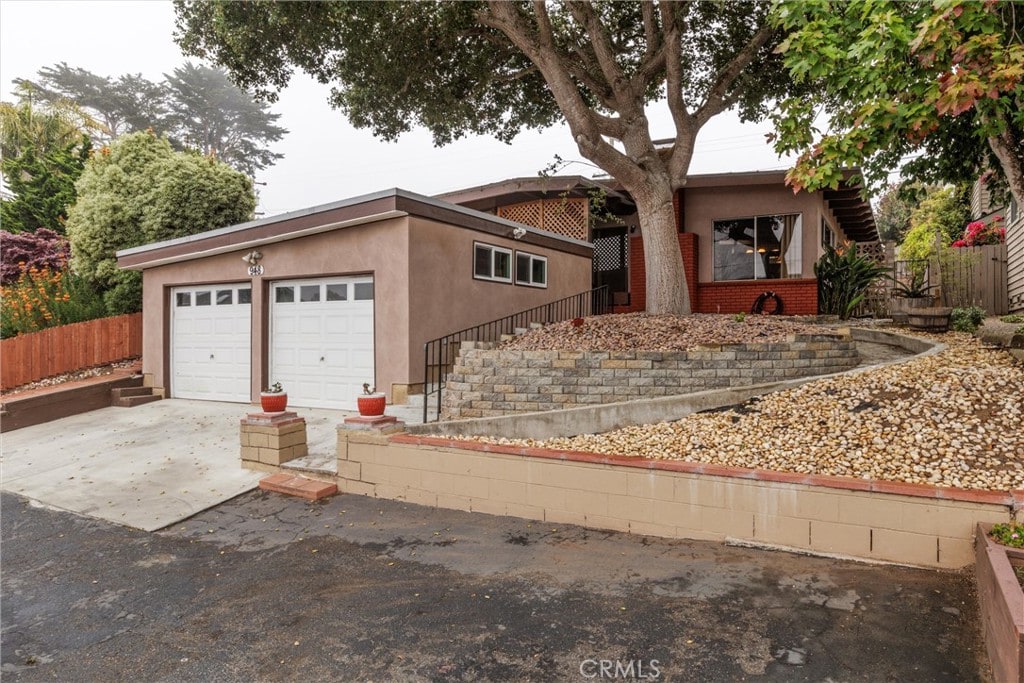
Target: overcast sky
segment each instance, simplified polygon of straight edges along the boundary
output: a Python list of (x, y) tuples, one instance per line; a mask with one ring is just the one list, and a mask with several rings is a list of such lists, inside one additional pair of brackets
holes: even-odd
[[(367, 130), (357, 130), (327, 104), (328, 88), (298, 74), (271, 110), (282, 115), (278, 123), (291, 131), (271, 149), (285, 155), (276, 165), (259, 173), (260, 213), (272, 215), (394, 187), (424, 194), (434, 194), (521, 176), (534, 176), (558, 155), (565, 159), (582, 159), (565, 127), (520, 134), (510, 146), (487, 137), (474, 137), (437, 149), (423, 130), (405, 135), (394, 143), (379, 142)], [(174, 14), (170, 1), (60, 0), (0, 0), (0, 96), (10, 102), (13, 78), (34, 78), (40, 68), (62, 62), (106, 77), (136, 72), (155, 82), (186, 61), (173, 40)], [(769, 125), (743, 125), (730, 113), (713, 120), (701, 131), (690, 173), (705, 173), (786, 168), (764, 140)], [(654, 139), (674, 135), (665, 106), (653, 107), (650, 114)], [(579, 163), (563, 172), (591, 176), (599, 171)]]

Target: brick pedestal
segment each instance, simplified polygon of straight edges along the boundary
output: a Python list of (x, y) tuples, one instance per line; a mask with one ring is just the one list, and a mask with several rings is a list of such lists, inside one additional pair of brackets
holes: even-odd
[(251, 413), (240, 421), (241, 458), (244, 464), (249, 463), (277, 466), (308, 454), (306, 427), (305, 419), (292, 412), (270, 414), (264, 413)]

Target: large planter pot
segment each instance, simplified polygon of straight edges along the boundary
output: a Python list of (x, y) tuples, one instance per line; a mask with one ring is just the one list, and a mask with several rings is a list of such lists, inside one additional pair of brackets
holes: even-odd
[(911, 328), (924, 331), (939, 332), (944, 332), (948, 331), (952, 308), (921, 308), (907, 311), (908, 319), (908, 323)]
[(993, 680), (1017, 683), (1024, 683), (1024, 595), (1014, 570), (1014, 565), (1024, 565), (1024, 551), (1001, 545), (988, 536), (991, 524), (978, 524), (975, 542), (975, 575), (981, 611), (982, 626), (988, 655), (993, 672)]
[(274, 393), (261, 392), (260, 401), (263, 412), (268, 413), (275, 413), (284, 412), (287, 407), (288, 396), (286, 392)]
[(357, 404), (360, 415), (364, 417), (376, 417), (384, 415), (386, 404), (386, 399), (384, 393), (374, 393), (372, 394), (357, 396)]

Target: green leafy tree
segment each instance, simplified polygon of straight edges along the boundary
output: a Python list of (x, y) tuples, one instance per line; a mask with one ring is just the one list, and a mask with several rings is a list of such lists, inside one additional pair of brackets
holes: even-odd
[[(908, 154), (920, 155), (904, 169), (919, 178), (962, 180), (978, 171), (990, 158), (996, 161), (1019, 205), (1024, 205), (1024, 44), (1024, 15), (1018, 2), (966, 2), (962, 0), (904, 2), (893, 0), (782, 0), (773, 7), (772, 22), (789, 33), (779, 48), (792, 77), (811, 87), (807, 97), (784, 100), (774, 118), (778, 135), (776, 151), (802, 154), (787, 178), (794, 187), (815, 189), (835, 185), (844, 167), (861, 164), (868, 178), (877, 183)], [(819, 111), (827, 115), (827, 133), (821, 135), (813, 126)]]
[[(687, 313), (691, 305), (677, 239), (672, 194), (684, 185), (698, 131), (714, 116), (735, 106), (746, 121), (764, 118), (766, 96), (787, 91), (789, 80), (774, 49), (779, 35), (766, 21), (768, 2), (433, 2), (248, 2), (176, 0), (177, 40), (185, 52), (227, 67), (234, 81), (272, 100), (297, 68), (333, 86), (331, 102), (355, 124), (388, 141), (419, 125), (429, 130), (439, 146), (468, 134), (489, 134), (509, 143), (519, 131), (566, 122), (581, 155), (612, 175), (636, 201), (643, 235), (648, 312)], [(672, 117), (674, 146), (656, 150), (644, 108), (658, 101)]]
[(282, 154), (271, 152), (265, 145), (282, 139), (287, 130), (275, 124), (281, 115), (269, 113), (267, 105), (255, 102), (251, 96), (231, 83), (223, 70), (188, 63), (165, 76), (168, 96), (166, 122), (169, 132), (185, 146), (213, 156), (250, 175), (273, 164)]
[(89, 138), (83, 135), (78, 142), (40, 154), (33, 145), (26, 146), (18, 156), (2, 159), (0, 165), (6, 185), (14, 197), (0, 201), (0, 224), (6, 230), (13, 233), (34, 231), (41, 227), (63, 234), (68, 208), (74, 203), (76, 196), (75, 183), (82, 173), (91, 150)]
[(36, 90), (40, 99), (46, 103), (72, 102), (89, 113), (102, 124), (102, 134), (95, 136), (99, 142), (108, 142), (126, 133), (151, 129), (162, 133), (165, 109), (163, 88), (138, 74), (125, 74), (115, 79), (95, 74), (85, 69), (72, 67), (62, 62), (51, 67), (40, 68), (36, 81), (17, 79), (13, 82), (19, 86), (28, 85)]
[(935, 237), (937, 232), (940, 236), (941, 246), (947, 247), (961, 236), (970, 217), (970, 205), (965, 200), (965, 192), (961, 189), (949, 187), (939, 189), (929, 194), (912, 213), (910, 220), (910, 228), (899, 248), (899, 255), (902, 260), (921, 261), (929, 259), (935, 254)]
[(72, 245), (72, 261), (74, 270), (103, 291), (108, 310), (112, 314), (132, 312), (141, 308), (141, 281), (139, 273), (119, 270), (116, 261), (116, 251), (160, 240), (189, 235), (251, 219), (255, 206), (251, 179), (216, 160), (193, 153), (174, 151), (168, 141), (151, 133), (132, 133), (99, 150), (86, 165), (77, 186), (78, 198), (67, 219), (67, 233)]
[(887, 186), (875, 203), (874, 208), (876, 223), (881, 241), (901, 242), (910, 227), (910, 218), (913, 211), (921, 201), (920, 190), (921, 186), (908, 183), (894, 183)]
[(14, 80), (19, 87), (32, 88), (38, 99), (51, 105), (71, 101), (101, 124), (96, 140), (106, 143), (126, 133), (150, 130), (167, 136), (175, 147), (183, 149), (191, 148), (216, 157), (251, 176), (256, 170), (268, 167), (284, 155), (270, 151), (267, 144), (281, 140), (287, 130), (275, 124), (280, 115), (271, 113), (266, 104), (256, 102), (251, 94), (232, 84), (223, 70), (188, 63), (166, 75), (164, 83), (154, 83), (137, 74), (125, 74), (115, 78), (97, 75), (87, 70), (60, 64), (40, 69), (36, 81)]

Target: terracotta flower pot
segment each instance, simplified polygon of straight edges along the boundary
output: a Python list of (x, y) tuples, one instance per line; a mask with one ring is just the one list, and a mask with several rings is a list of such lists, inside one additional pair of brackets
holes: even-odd
[(286, 392), (276, 393), (271, 393), (261, 392), (260, 401), (263, 412), (270, 413), (284, 412), (287, 407), (288, 396)]
[(384, 393), (373, 393), (375, 394), (362, 395), (357, 397), (357, 404), (360, 415), (364, 417), (375, 417), (384, 415), (386, 400)]

